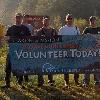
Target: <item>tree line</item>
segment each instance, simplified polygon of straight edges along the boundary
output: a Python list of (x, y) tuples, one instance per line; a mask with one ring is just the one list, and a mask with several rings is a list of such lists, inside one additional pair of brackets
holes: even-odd
[(75, 17), (76, 18), (87, 18), (92, 15), (95, 15), (99, 17), (100, 15), (99, 8), (100, 10), (100, 0), (1, 0), (3, 5), (4, 5), (4, 7), (2, 13), (0, 13), (2, 15), (1, 17), (5, 23), (12, 23), (13, 21), (13, 17), (15, 14), (15, 13), (19, 12), (27, 14), (40, 15), (48, 15), (52, 17), (55, 17), (60, 16), (61, 18), (62, 23), (64, 23), (65, 17), (66, 14), (68, 13), (72, 13)]

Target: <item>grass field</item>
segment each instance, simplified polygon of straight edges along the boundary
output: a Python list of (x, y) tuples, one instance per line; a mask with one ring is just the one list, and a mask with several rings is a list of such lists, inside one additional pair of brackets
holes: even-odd
[[(54, 84), (57, 86), (52, 86), (52, 87), (47, 84), (47, 76), (44, 76), (45, 82), (45, 86), (44, 86), (40, 88), (37, 87), (37, 77), (38, 76), (34, 75), (29, 76), (29, 82), (27, 83), (24, 82), (23, 85), (26, 87), (22, 88), (21, 85), (20, 87), (16, 81), (16, 78), (13, 76), (12, 75), (11, 82), (11, 88), (9, 89), (4, 89), (1, 87), (5, 84), (4, 79), (5, 75), (4, 68), (5, 70), (5, 65), (7, 50), (7, 45), (4, 45), (0, 50), (0, 100), (100, 100), (100, 87), (95, 87), (94, 84), (93, 75), (91, 75), (90, 87), (89, 85), (89, 87), (85, 87), (77, 86), (74, 84), (73, 75), (70, 75), (70, 86), (68, 87), (64, 87), (64, 82), (63, 75), (54, 75), (54, 79), (56, 83)], [(82, 83), (83, 75), (80, 75), (80, 79), (79, 80), (81, 85)]]

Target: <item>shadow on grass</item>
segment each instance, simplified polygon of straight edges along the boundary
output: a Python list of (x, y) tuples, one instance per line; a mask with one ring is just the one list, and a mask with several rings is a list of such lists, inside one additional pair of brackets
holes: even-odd
[[(6, 89), (2, 88), (1, 87), (1, 92), (5, 94), (7, 94), (5, 95), (11, 99), (9, 100), (33, 100), (28, 96), (27, 96), (23, 93), (23, 89), (22, 91), (17, 89), (18, 88), (11, 87), (13, 88), (8, 89), (4, 88)], [(0, 97), (0, 98), (0, 100), (4, 100), (6, 99), (1, 99), (2, 98), (4, 97)]]
[[(87, 88), (79, 87), (74, 85), (67, 87), (62, 87), (64, 86), (59, 87), (49, 86), (45, 86), (38, 88), (40, 87), (30, 85), (26, 85), (24, 88), (20, 88), (15, 86), (10, 89), (1, 89), (1, 92), (5, 94), (7, 94), (5, 95), (11, 99), (9, 100), (100, 100), (99, 97), (100, 97), (98, 93), (98, 95), (94, 94), (96, 93), (94, 88), (90, 89), (92, 88)], [(0, 100), (5, 100), (5, 97), (4, 99), (2, 95), (0, 98)], [(30, 97), (29, 93), (30, 94), (32, 95)], [(94, 89), (94, 93), (93, 91)], [(28, 92), (29, 94), (27, 94)], [(33, 99), (34, 98), (36, 99)]]
[(1, 96), (0, 95), (0, 100), (5, 100), (5, 98)]
[(63, 93), (63, 91), (55, 87), (48, 86), (44, 86), (40, 88), (31, 86), (28, 87), (24, 89), (26, 90), (32, 94), (37, 96), (37, 97), (41, 99), (39, 100), (76, 100), (75, 97), (74, 97), (71, 95)]

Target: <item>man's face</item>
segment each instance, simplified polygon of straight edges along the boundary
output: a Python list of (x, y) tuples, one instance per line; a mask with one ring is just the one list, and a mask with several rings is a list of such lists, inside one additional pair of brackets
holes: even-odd
[(50, 20), (48, 19), (44, 19), (43, 21), (43, 25), (46, 27), (48, 27), (50, 24)]
[(28, 17), (24, 17), (23, 19), (23, 23), (27, 23), (28, 25), (29, 18)]
[(18, 16), (17, 18), (16, 16), (16, 24), (20, 25), (22, 22), (22, 17)]
[(72, 18), (67, 18), (66, 21), (68, 25), (73, 25), (74, 19)]
[(90, 24), (91, 26), (95, 26), (96, 24), (96, 20), (94, 19), (92, 20), (90, 20)]
[(31, 24), (33, 24), (33, 20), (30, 16), (28, 19), (28, 23)]

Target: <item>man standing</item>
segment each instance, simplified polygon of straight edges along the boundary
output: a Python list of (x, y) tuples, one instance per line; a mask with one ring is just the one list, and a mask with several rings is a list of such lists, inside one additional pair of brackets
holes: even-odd
[[(62, 35), (79, 35), (80, 33), (80, 32), (78, 27), (74, 25), (74, 19), (72, 15), (73, 14), (68, 14), (66, 17), (66, 25), (62, 27), (59, 29), (59, 33), (57, 34)], [(69, 83), (69, 74), (64, 74), (65, 85), (66, 87)], [(78, 86), (79, 82), (78, 81), (79, 75), (80, 74), (76, 73), (75, 72), (74, 77), (75, 82)]]
[[(23, 19), (21, 24), (25, 26), (29, 29), (30, 32), (29, 35), (33, 35), (34, 32), (34, 29), (32, 25), (28, 23), (29, 22), (29, 18), (31, 17), (29, 15), (23, 15)], [(28, 82), (29, 79), (28, 77), (28, 75), (26, 75), (24, 76), (25, 81)], [(21, 78), (20, 80), (23, 80), (23, 78)], [(31, 33), (31, 34), (30, 34)]]
[[(83, 32), (83, 34), (100, 34), (100, 27), (97, 27), (96, 21), (96, 17), (95, 16), (91, 16), (89, 19), (89, 22), (90, 26), (85, 28)], [(90, 73), (85, 73), (84, 78), (84, 84), (82, 85), (87, 86), (88, 86), (90, 81)], [(97, 73), (94, 74), (95, 85), (99, 85), (98, 84), (100, 85), (100, 74), (99, 73), (95, 74)], [(98, 66), (100, 66), (99, 64)]]
[(23, 16), (23, 20), (22, 24), (26, 26), (28, 29), (29, 27), (29, 30), (31, 33), (32, 36), (34, 33), (34, 28), (30, 23), (29, 25), (30, 16), (29, 15), (25, 15)]
[[(10, 38), (10, 37), (21, 36), (26, 36), (31, 35), (29, 29), (25, 26), (21, 24), (23, 19), (23, 16), (19, 13), (15, 15), (17, 16), (15, 17), (16, 21), (15, 25), (12, 26), (8, 28), (6, 36)], [(6, 68), (5, 73), (6, 71), (6, 78), (5, 76), (6, 85), (3, 87), (9, 88), (10, 86), (11, 70), (11, 66), (10, 57), (9, 53), (8, 53), (6, 61)], [(18, 78), (18, 83), (21, 84), (22, 80), (22, 78), (23, 76), (19, 77)]]
[[(43, 27), (40, 29), (39, 30), (37, 33), (38, 36), (53, 37), (52, 36), (58, 35), (57, 34), (56, 30), (50, 27), (50, 18), (47, 16), (46, 15), (43, 19)], [(38, 75), (38, 86), (42, 86), (44, 83), (43, 75)], [(47, 82), (50, 83), (51, 86), (55, 85), (52, 83), (54, 83), (53, 76), (54, 75), (50, 74), (48, 76), (49, 81)]]

